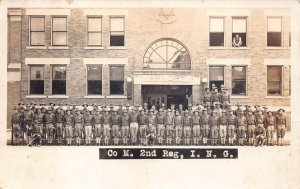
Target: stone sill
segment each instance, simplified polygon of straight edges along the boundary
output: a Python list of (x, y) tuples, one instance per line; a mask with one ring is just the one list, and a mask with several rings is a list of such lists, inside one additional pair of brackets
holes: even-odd
[(7, 68), (10, 69), (21, 69), (21, 63), (9, 63)]
[(88, 46), (83, 48), (86, 50), (104, 50), (104, 47), (100, 46)]
[(247, 96), (231, 96), (232, 99), (249, 99), (251, 97)]
[(26, 98), (34, 99), (41, 98), (47, 98), (47, 96), (45, 95), (27, 95)]
[(226, 50), (228, 48), (226, 47), (208, 47), (209, 50)]
[(267, 47), (264, 49), (269, 50), (284, 50), (289, 48), (283, 47)]
[(110, 47), (106, 47), (106, 49), (113, 50), (127, 50), (127, 47), (122, 46), (118, 47), (120, 46), (108, 46)]
[(110, 96), (106, 96), (106, 98), (113, 99), (127, 99), (127, 96), (123, 95), (108, 95)]
[(26, 46), (26, 49), (37, 50), (44, 50), (48, 48), (45, 46)]
[(251, 48), (247, 47), (232, 47), (229, 49), (236, 50), (249, 50)]
[(65, 99), (70, 97), (66, 95), (49, 95), (48, 98), (53, 99), (57, 98), (58, 99)]
[(69, 50), (70, 49), (69, 46), (50, 46), (52, 47), (48, 47), (48, 49), (55, 50)]
[(287, 96), (265, 96), (265, 99), (282, 99), (289, 98)]
[(88, 95), (83, 97), (86, 99), (101, 99), (106, 98), (104, 96), (100, 95)]

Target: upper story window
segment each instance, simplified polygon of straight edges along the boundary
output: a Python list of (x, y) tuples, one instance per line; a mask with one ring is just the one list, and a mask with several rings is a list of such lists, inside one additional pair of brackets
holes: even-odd
[(102, 65), (87, 65), (87, 94), (90, 95), (101, 95), (102, 93)]
[(67, 17), (52, 17), (52, 46), (67, 46)]
[(225, 41), (224, 38), (224, 18), (222, 17), (218, 18), (210, 18), (209, 35), (209, 46), (225, 47), (224, 46)]
[(65, 95), (66, 93), (66, 75), (67, 67), (64, 65), (55, 65), (53, 66), (52, 67), (52, 94), (55, 95)]
[(30, 46), (44, 46), (45, 44), (45, 17), (41, 16), (36, 16), (34, 17), (30, 17)]
[(102, 18), (100, 17), (88, 17), (87, 28), (87, 45), (90, 46), (102, 46)]
[(282, 19), (280, 18), (268, 17), (267, 32), (267, 46), (272, 47), (281, 47), (282, 45)]
[(113, 95), (123, 95), (124, 93), (124, 66), (115, 66), (111, 65), (110, 68), (110, 94)]
[(29, 86), (30, 84), (29, 94), (34, 95), (40, 94), (44, 94), (44, 66), (42, 65), (33, 65), (31, 66), (30, 67), (30, 81)]
[(215, 85), (218, 89), (219, 91), (221, 87), (221, 85), (224, 85), (224, 66), (210, 66), (209, 69), (209, 86), (212, 90), (212, 85)]
[(268, 66), (267, 69), (267, 94), (270, 95), (275, 95), (277, 96), (282, 95), (282, 66)]
[(124, 46), (125, 42), (125, 21), (124, 17), (110, 17), (110, 46)]
[(183, 44), (176, 40), (172, 39), (159, 39), (151, 44), (148, 48), (144, 56), (143, 61), (143, 68), (146, 69), (165, 69), (186, 70), (190, 70), (191, 68), (191, 59), (187, 49), (186, 48)]
[(233, 18), (232, 21), (232, 46), (235, 47), (246, 47), (247, 45), (247, 19), (245, 18)]
[(247, 76), (246, 74), (247, 66), (232, 66), (232, 94), (235, 95), (246, 95), (247, 84), (246, 80)]

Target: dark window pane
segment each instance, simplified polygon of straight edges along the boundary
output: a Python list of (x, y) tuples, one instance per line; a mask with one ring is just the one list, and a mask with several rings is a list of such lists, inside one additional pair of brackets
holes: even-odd
[(115, 95), (115, 94), (120, 95), (124, 94), (124, 81), (110, 81), (110, 94)]
[(66, 94), (66, 81), (64, 80), (53, 80), (52, 83), (52, 94)]
[(224, 32), (216, 33), (212, 33), (211, 31), (210, 36), (210, 46), (224, 46)]
[(236, 80), (232, 82), (232, 94), (239, 95), (246, 95), (246, 81), (244, 80), (240, 81)]
[(44, 94), (44, 80), (30, 80), (30, 94)]
[[(239, 46), (246, 47), (247, 45), (247, 36), (246, 38), (247, 34), (245, 33), (232, 33), (232, 42), (235, 40), (237, 44), (239, 38), (240, 40), (241, 38), (241, 43), (243, 43)], [(236, 45), (232, 44), (233, 47), (236, 47), (234, 46)], [(238, 36), (238, 37), (236, 36), (237, 34)]]
[(102, 94), (102, 81), (100, 80), (89, 80), (88, 83), (88, 94), (95, 94), (99, 95)]
[(281, 32), (268, 32), (267, 35), (267, 46), (271, 46), (280, 47), (281, 45)]
[(124, 35), (118, 36), (112, 36), (111, 34), (110, 39), (110, 46), (124, 46)]

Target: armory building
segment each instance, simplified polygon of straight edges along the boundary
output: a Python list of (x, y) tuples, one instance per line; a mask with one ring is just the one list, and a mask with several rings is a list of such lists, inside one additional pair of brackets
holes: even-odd
[(8, 9), (8, 117), (10, 117), (13, 107), (20, 101), (25, 103), (34, 102), (38, 104), (43, 103), (75, 103), (79, 105), (85, 102), (89, 104), (95, 103), (106, 105), (128, 104), (133, 105), (145, 103), (159, 106), (163, 102), (169, 107), (171, 103), (178, 105), (183, 103), (184, 109), (190, 103), (195, 105), (202, 102), (204, 87), (210, 87), (213, 83), (218, 87), (222, 84), (229, 89), (232, 104), (265, 105), (274, 110), (280, 106), (290, 112), (291, 77), (290, 54), (291, 35), (290, 30), (290, 10), (286, 8), (273, 9), (263, 8), (245, 8), (236, 9), (232, 8), (138, 8), (116, 9), (81, 8), (59, 9), (16, 8)]

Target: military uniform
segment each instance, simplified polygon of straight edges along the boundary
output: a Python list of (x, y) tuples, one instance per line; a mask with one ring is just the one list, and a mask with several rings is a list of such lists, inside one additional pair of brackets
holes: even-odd
[(230, 104), (230, 96), (228, 92), (227, 93), (227, 89), (226, 89), (222, 91), (220, 95), (220, 101), (222, 105), (223, 110), (224, 109), (227, 109), (228, 104)]
[(82, 129), (83, 131), (83, 126), (84, 120), (83, 115), (79, 113), (79, 110), (76, 110), (77, 113), (74, 115), (75, 131), (74, 135), (76, 139), (76, 144), (79, 145), (81, 144), (81, 140), (83, 132)]
[(228, 117), (226, 116), (226, 112), (224, 109), (220, 118), (220, 130), (219, 128), (220, 134), (221, 145), (225, 145), (227, 131), (228, 121)]
[(210, 125), (211, 129), (210, 128), (211, 132), (211, 144), (213, 145), (217, 145), (219, 136), (219, 131), (220, 121), (219, 117), (215, 112), (214, 115), (211, 116), (209, 120)]
[(118, 113), (114, 111), (114, 112), (111, 116), (112, 133), (113, 141), (114, 141), (114, 145), (118, 145), (119, 139), (121, 135), (120, 134), (120, 116), (116, 114)]
[(128, 141), (130, 132), (129, 128), (130, 122), (130, 118), (127, 112), (127, 110), (125, 110), (123, 114), (120, 118), (121, 128), (121, 136), (123, 140), (123, 144), (126, 145), (128, 144)]
[(201, 117), (201, 124), (203, 136), (203, 145), (207, 145), (207, 141), (208, 141), (210, 131), (209, 120), (209, 115), (207, 113), (207, 109), (204, 109), (204, 112), (206, 112), (206, 114), (204, 113)]
[(174, 119), (175, 133), (175, 143), (176, 145), (180, 145), (180, 141), (182, 137), (183, 129), (183, 125), (182, 116), (180, 115), (175, 115)]
[(256, 146), (261, 145), (259, 146), (263, 146), (265, 135), (266, 137), (266, 132), (264, 126), (263, 128), (262, 124), (260, 124), (256, 127), (255, 132), (255, 137), (257, 140)]
[(149, 124), (147, 128), (147, 135), (148, 141), (147, 139), (148, 144), (153, 145), (151, 144), (155, 144), (156, 131), (157, 123), (157, 118), (155, 114), (154, 115), (154, 110), (152, 109), (151, 108), (150, 113), (148, 117)]
[[(279, 145), (283, 146), (283, 141), (285, 134), (286, 126), (287, 122), (286, 117), (282, 114), (280, 114), (276, 116), (277, 136), (277, 145)], [(278, 112), (280, 112), (280, 111), (284, 112), (284, 110), (283, 109), (279, 109)]]
[(193, 141), (194, 145), (198, 145), (199, 144), (199, 140), (201, 135), (201, 130), (200, 126), (201, 122), (201, 118), (198, 114), (198, 111), (195, 111), (195, 115), (192, 116), (192, 125)]
[[(24, 118), (22, 113), (21, 112), (17, 112), (12, 115), (11, 123), (12, 125), (12, 144), (15, 145), (19, 145), (20, 143), (20, 142), (22, 135), (22, 131), (21, 129), (23, 121)], [(14, 109), (17, 110), (17, 108)]]
[[(248, 113), (248, 116), (246, 118), (247, 122), (247, 126), (248, 140), (249, 145), (252, 145), (253, 147), (254, 143), (254, 139), (255, 135), (254, 137), (256, 123), (256, 119), (254, 115), (249, 115)], [(248, 111), (251, 112), (253, 111)]]
[(27, 107), (24, 113), (24, 129), (23, 127), (25, 135), (25, 136), (27, 140), (27, 144), (30, 141), (32, 133), (33, 118), (34, 114), (32, 110)]
[(211, 97), (212, 101), (212, 105), (215, 105), (215, 103), (220, 103), (220, 96), (218, 92), (216, 91), (214, 91), (210, 94), (212, 94)]
[(275, 132), (275, 118), (272, 114), (271, 112), (271, 116), (268, 112), (268, 115), (266, 117), (267, 135), (267, 144), (269, 145), (273, 145), (274, 138)]
[[(147, 115), (141, 113), (138, 117), (139, 131), (140, 140), (140, 144), (147, 145), (146, 135), (146, 131), (148, 123), (148, 119)], [(142, 109), (141, 112), (143, 111)]]
[(165, 117), (164, 118), (164, 122), (166, 130), (166, 143), (167, 145), (171, 145), (172, 144), (172, 140), (174, 131), (174, 116), (175, 115), (171, 114), (171, 110), (169, 110), (169, 111)]
[(160, 109), (158, 114), (157, 117), (157, 137), (158, 143), (160, 146), (163, 142), (163, 138), (165, 137), (165, 130), (164, 117), (165, 117), (163, 113), (163, 109)]
[(228, 137), (229, 145), (233, 145), (235, 133), (236, 127), (236, 116), (234, 115), (233, 114), (232, 110), (229, 111), (231, 112), (228, 116)]
[(55, 116), (56, 126), (55, 124), (56, 128), (56, 132), (57, 142), (59, 146), (62, 142), (62, 139), (64, 136), (63, 137), (64, 133), (64, 128), (63, 123), (64, 115), (62, 111), (62, 109), (60, 113), (58, 111)]
[(139, 115), (137, 111), (137, 108), (136, 110), (131, 112), (129, 116), (130, 118), (130, 130), (131, 142), (132, 144), (136, 144), (137, 140), (137, 136), (139, 127), (138, 122), (138, 115)]
[(205, 91), (203, 99), (205, 107), (206, 106), (211, 106), (212, 100), (212, 96), (210, 91), (208, 90), (209, 91)]
[(246, 135), (246, 123), (247, 125), (246, 117), (243, 115), (241, 114), (237, 116), (236, 121), (237, 125), (236, 123), (237, 129), (238, 143), (239, 145), (243, 145), (244, 139)]
[(53, 113), (52, 112), (50, 107), (48, 110), (48, 113), (45, 114), (45, 121), (46, 133), (47, 143), (50, 145), (52, 145), (52, 142), (54, 138), (54, 133), (55, 129), (54, 124), (55, 126), (55, 114)]
[(100, 113), (99, 108), (97, 111), (96, 109), (96, 113), (92, 116), (94, 116), (94, 122), (95, 132), (96, 144), (99, 145), (100, 145), (100, 141), (103, 133), (103, 125), (102, 127), (103, 121), (103, 117)]
[(188, 112), (185, 112), (185, 114), (182, 119), (183, 119), (183, 129), (184, 141), (185, 145), (189, 145), (190, 144), (191, 132), (192, 120), (190, 116), (189, 117)]
[(108, 111), (109, 110), (105, 110), (105, 113), (102, 118), (103, 122), (103, 127), (104, 131), (103, 129), (104, 144), (107, 145), (109, 144), (109, 140), (111, 136), (111, 132), (110, 134), (111, 128), (111, 116)]
[(66, 113), (66, 115), (64, 115), (64, 124), (66, 131), (66, 135), (67, 145), (71, 145), (72, 143), (73, 132), (75, 123), (74, 118), (75, 117), (71, 114), (71, 110), (69, 109), (66, 110), (70, 112), (70, 114)]

